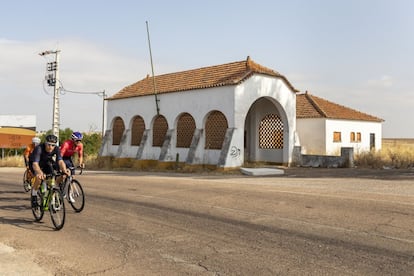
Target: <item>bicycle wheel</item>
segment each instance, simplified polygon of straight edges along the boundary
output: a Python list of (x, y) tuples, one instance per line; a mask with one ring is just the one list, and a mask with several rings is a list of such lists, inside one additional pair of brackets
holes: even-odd
[(50, 200), (49, 205), (49, 210), (53, 224), (54, 225), (56, 230), (59, 230), (63, 228), (65, 221), (65, 209), (64, 200), (61, 192), (59, 188), (53, 188), (51, 192)]
[(37, 193), (37, 205), (36, 207), (32, 207), (32, 212), (34, 216), (35, 220), (35, 221), (39, 221), (43, 218), (44, 212), (44, 210), (42, 206), (43, 202), (43, 197), (40, 191), (40, 189)]
[(68, 190), (67, 199), (71, 205), (73, 209), (77, 212), (81, 212), (83, 210), (85, 203), (85, 198), (84, 194), (83, 189), (79, 181), (75, 179), (72, 179), (72, 181), (69, 185)]
[(27, 176), (28, 172), (26, 169), (23, 176), (23, 187), (25, 191), (25, 192), (29, 192), (31, 189), (31, 184), (30, 180), (27, 179)]

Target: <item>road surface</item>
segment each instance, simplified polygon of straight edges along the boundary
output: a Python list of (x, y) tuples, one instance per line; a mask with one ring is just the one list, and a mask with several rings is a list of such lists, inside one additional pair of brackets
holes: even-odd
[(414, 275), (414, 173), (406, 172), (402, 174), (368, 173), (358, 175), (346, 170), (294, 170), (283, 176), (267, 177), (251, 177), (242, 175), (153, 173), (147, 172), (107, 172), (87, 171), (77, 179), (81, 181), (87, 197), (84, 211), (78, 214), (67, 204), (67, 216), (64, 228), (60, 231), (54, 231), (50, 216), (46, 214), (41, 223), (34, 222), (30, 207), (29, 194), (24, 192), (21, 182), (23, 168), (0, 168), (0, 256), (10, 249), (9, 258), (13, 257), (20, 268), (31, 271), (33, 275), (291, 275)]

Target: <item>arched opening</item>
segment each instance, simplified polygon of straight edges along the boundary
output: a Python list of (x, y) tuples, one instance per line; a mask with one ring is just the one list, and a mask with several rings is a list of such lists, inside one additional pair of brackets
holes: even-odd
[(282, 107), (275, 99), (264, 97), (256, 100), (251, 106), (247, 114), (245, 121), (244, 146), (244, 158), (246, 162), (262, 162), (285, 163), (284, 156), (284, 151), (288, 150), (288, 143), (286, 139), (288, 139), (288, 124), (286, 115)]
[(179, 116), (179, 118), (177, 122), (177, 129), (176, 127), (177, 132), (176, 147), (179, 148), (189, 148), (191, 145), (192, 140), (196, 126), (194, 118), (188, 113), (184, 113)]
[(143, 134), (145, 130), (145, 123), (142, 117), (140, 116), (135, 116), (133, 119), (131, 129), (131, 146), (139, 146), (141, 142)]
[(158, 115), (155, 119), (153, 125), (153, 144), (151, 144), (155, 147), (162, 147), (163, 143), (165, 139), (166, 134), (168, 130), (168, 125), (167, 121), (165, 117), (161, 115)]
[(218, 111), (212, 111), (208, 116), (206, 121), (205, 128), (205, 149), (221, 149), (222, 147), (226, 132), (228, 128), (228, 124), (227, 120), (225, 116), (222, 112)]
[(121, 117), (116, 117), (114, 120), (112, 132), (113, 136), (112, 137), (112, 145), (120, 145), (120, 144), (122, 137), (123, 134), (125, 130), (125, 126), (123, 121)]

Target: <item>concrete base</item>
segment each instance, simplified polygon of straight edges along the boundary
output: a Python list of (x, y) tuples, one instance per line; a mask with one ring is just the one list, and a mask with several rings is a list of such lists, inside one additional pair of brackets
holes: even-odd
[(240, 168), (241, 172), (242, 173), (246, 175), (257, 176), (267, 176), (278, 175), (282, 175), (284, 174), (284, 170), (280, 169), (270, 168)]

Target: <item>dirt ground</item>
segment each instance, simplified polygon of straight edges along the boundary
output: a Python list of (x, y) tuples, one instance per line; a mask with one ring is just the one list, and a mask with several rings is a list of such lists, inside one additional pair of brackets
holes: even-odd
[[(356, 167), (352, 168), (329, 168), (297, 167), (274, 166), (270, 165), (268, 166), (264, 165), (256, 168), (263, 168), (280, 169), (284, 171), (284, 174), (281, 174), (280, 177), (305, 178), (355, 178), (374, 179), (395, 180), (414, 179), (414, 167), (409, 169), (401, 169), (385, 168), (381, 169), (361, 168)], [(233, 170), (223, 171), (216, 170), (206, 171), (201, 171), (196, 172), (202, 175), (206, 174), (209, 175), (242, 175), (241, 171), (237, 169)], [(276, 177), (278, 176), (272, 175), (268, 177)], [(163, 173), (168, 171), (159, 171)]]
[(295, 167), (290, 168), (283, 168), (285, 171), (285, 176), (294, 177), (319, 178), (357, 178), (378, 179), (399, 180), (410, 179), (414, 179), (414, 168), (410, 169), (378, 169), (356, 168), (317, 168)]

